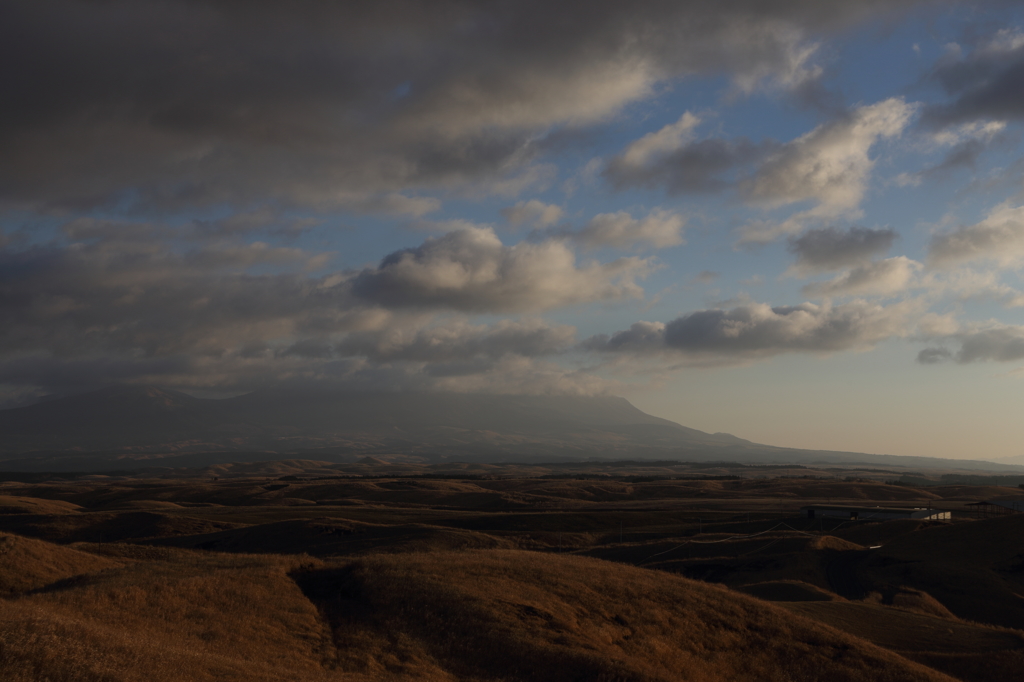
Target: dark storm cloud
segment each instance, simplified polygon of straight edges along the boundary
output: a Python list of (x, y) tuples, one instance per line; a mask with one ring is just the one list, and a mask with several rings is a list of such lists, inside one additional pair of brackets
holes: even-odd
[(954, 99), (950, 103), (933, 105), (925, 111), (923, 120), (933, 125), (945, 125), (980, 119), (1011, 120), (1024, 118), (1024, 34), (1004, 28), (978, 44), (964, 57), (959, 50), (946, 55), (933, 70), (932, 76)]
[[(745, 1), (708, 4), (669, 2), (470, 2), (461, 0), (291, 3), (167, 0), (92, 2), (84, 0), (8, 0), (0, 11), (0, 83), (6, 103), (0, 110), (0, 200), (17, 206), (78, 208), (123, 203), (151, 209), (226, 203), (370, 207), (409, 188), (482, 184), (522, 172), (538, 154), (537, 136), (558, 125), (580, 126), (609, 117), (630, 102), (650, 95), (656, 81), (695, 73), (727, 73), (748, 90), (764, 80), (795, 89), (815, 72), (805, 63), (812, 34), (834, 30), (916, 3), (799, 1), (780, 3)], [(703, 182), (693, 171), (680, 170), (676, 182), (683, 189)], [(693, 150), (702, 159), (714, 159), (722, 150)], [(430, 209), (420, 203), (406, 207), (413, 212)]]
[(789, 249), (796, 257), (795, 268), (809, 272), (835, 270), (866, 263), (874, 256), (883, 253), (889, 249), (898, 236), (896, 232), (890, 229), (875, 230), (862, 227), (855, 227), (845, 230), (833, 227), (809, 230), (798, 237), (789, 240)]

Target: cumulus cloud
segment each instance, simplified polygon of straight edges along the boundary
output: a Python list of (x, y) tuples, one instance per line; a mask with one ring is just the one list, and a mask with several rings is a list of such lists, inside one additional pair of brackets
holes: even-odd
[(886, 339), (907, 335), (910, 319), (916, 308), (909, 302), (884, 307), (859, 300), (837, 306), (804, 303), (798, 306), (776, 307), (755, 303), (738, 306), (729, 310), (718, 309), (697, 311), (667, 323), (639, 322), (616, 334), (591, 337), (582, 345), (589, 350), (639, 355), (676, 355), (694, 364), (719, 364), (763, 358), (790, 352), (830, 353), (839, 351), (867, 349)]
[(928, 264), (938, 266), (946, 266), (960, 262), (980, 260), (991, 260), (1005, 265), (1018, 262), (1024, 257), (1024, 206), (1014, 206), (1008, 203), (1003, 203), (996, 207), (981, 221), (972, 225), (964, 226), (952, 231), (936, 235), (931, 239), (928, 249)]
[(814, 37), (892, 12), (899, 4), (879, 1), (704, 4), (645, 1), (625, 5), (613, 2), (515, 3), (386, 0), (372, 4), (320, 2), (291, 3), (167, 0), (101, 4), (84, 0), (10, 0), (0, 30), (0, 53), (7, 104), (0, 113), (0, 200), (21, 207), (91, 207), (130, 204), (146, 208), (265, 204), (269, 202), (327, 210), (341, 206), (422, 215), (434, 206), (408, 190), (473, 186), (513, 190), (541, 152), (541, 138), (559, 126), (578, 127), (607, 119), (628, 104), (651, 95), (658, 83), (694, 73), (728, 73), (740, 90), (797, 88), (815, 75)]
[(809, 273), (835, 270), (867, 262), (874, 256), (887, 251), (898, 236), (896, 232), (890, 229), (881, 229), (877, 230), (860, 227), (855, 227), (845, 230), (833, 227), (809, 230), (789, 242), (789, 250), (797, 256), (793, 269), (801, 273)]
[(648, 260), (637, 258), (621, 258), (608, 263), (591, 262), (578, 267), (573, 251), (560, 240), (547, 240), (540, 243), (522, 242), (513, 246), (505, 246), (490, 228), (472, 228), (455, 231), (436, 239), (429, 239), (419, 247), (396, 252), (384, 258), (377, 268), (362, 271), (351, 281), (354, 295), (368, 303), (397, 308), (445, 308), (469, 312), (518, 312), (537, 311), (581, 303), (641, 297), (643, 292), (634, 279), (645, 276), (653, 268)]
[(571, 234), (573, 240), (583, 246), (591, 248), (608, 247), (623, 249), (645, 246), (660, 248), (684, 244), (683, 233), (685, 222), (683, 217), (673, 211), (655, 210), (642, 219), (633, 218), (630, 214), (624, 211), (600, 214), (591, 219), (583, 229)]
[(515, 205), (501, 210), (502, 216), (510, 223), (515, 226), (530, 224), (540, 227), (549, 227), (559, 222), (565, 216), (562, 208), (556, 205), (545, 204), (537, 199), (532, 200), (519, 202)]
[(802, 290), (805, 295), (826, 297), (856, 295), (891, 295), (905, 290), (916, 273), (921, 270), (922, 265), (906, 257), (902, 256), (881, 260), (856, 267), (845, 272), (830, 281), (807, 284)]

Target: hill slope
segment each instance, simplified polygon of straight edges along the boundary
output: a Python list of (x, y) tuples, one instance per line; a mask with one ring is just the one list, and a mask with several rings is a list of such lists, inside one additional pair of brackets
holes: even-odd
[[(67, 679), (112, 682), (123, 680), (431, 680), (616, 680), (634, 682), (681, 680), (833, 680), (839, 682), (947, 681), (952, 678), (860, 639), (756, 599), (679, 577), (591, 559), (516, 551), (416, 552), (325, 564), (305, 557), (234, 556), (165, 550), (147, 556), (126, 545), (111, 545), (110, 552), (134, 551), (124, 566), (86, 567), (79, 578), (0, 602), (0, 666), (7, 680)], [(81, 546), (99, 552), (109, 546)]]

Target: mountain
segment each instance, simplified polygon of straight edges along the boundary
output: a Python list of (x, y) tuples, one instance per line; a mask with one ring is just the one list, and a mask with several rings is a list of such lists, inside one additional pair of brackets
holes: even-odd
[(357, 443), (442, 445), (457, 446), (464, 442), (537, 440), (618, 440), (640, 444), (696, 443), (709, 445), (747, 442), (726, 434), (709, 434), (643, 413), (623, 398), (607, 397), (477, 395), (449, 393), (386, 393), (269, 389), (223, 400), (203, 399), (156, 387), (114, 386), (93, 392), (0, 411), (0, 452), (13, 453), (37, 450), (201, 450), (210, 448), (289, 450), (299, 447), (352, 446)]
[(152, 386), (113, 386), (101, 390), (0, 411), (0, 468), (8, 470), (91, 470), (159, 464), (166, 466), (195, 466), (241, 459), (254, 461), (301, 453), (320, 458), (356, 458), (384, 454), (467, 461), (538, 461), (635, 458), (702, 461), (871, 463), (913, 467), (954, 467), (1021, 472), (1024, 467), (1002, 464), (781, 448), (758, 444), (724, 433), (710, 434), (646, 414), (621, 397), (527, 396), (439, 393), (350, 392), (318, 389), (266, 389), (228, 399), (204, 399)]

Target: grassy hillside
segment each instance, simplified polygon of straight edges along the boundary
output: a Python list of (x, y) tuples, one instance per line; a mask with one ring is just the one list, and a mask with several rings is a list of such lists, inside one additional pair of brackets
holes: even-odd
[[(666, 574), (591, 559), (514, 551), (418, 552), (327, 563), (300, 557), (202, 554), (172, 550), (146, 556), (127, 551), (100, 570), (86, 570), (79, 578), (9, 599), (0, 613), (0, 666), (7, 680), (296, 680), (354, 679), (593, 680), (944, 680), (942, 675), (874, 645), (744, 595)], [(118, 545), (80, 546), (77, 555), (93, 548), (118, 556)]]
[[(670, 479), (631, 474), (614, 478), (306, 478), (287, 472), (282, 480), (255, 477), (111, 478), (0, 483), (0, 679), (11, 680), (505, 680), (1012, 680), (1024, 659), (1024, 516), (973, 520), (956, 511), (955, 522), (807, 520), (794, 513), (802, 503), (839, 499), (860, 505), (961, 505), (972, 497), (970, 488), (924, 490), (869, 481), (803, 478)], [(280, 464), (291, 472), (316, 463)]]

